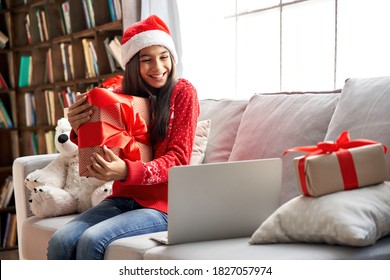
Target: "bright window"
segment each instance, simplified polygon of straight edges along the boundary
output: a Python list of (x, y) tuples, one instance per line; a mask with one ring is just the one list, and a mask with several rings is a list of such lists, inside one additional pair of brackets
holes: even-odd
[(245, 99), (260, 92), (326, 90), (341, 88), (348, 77), (365, 77), (390, 75), (390, 41), (387, 36), (390, 19), (387, 14), (390, 9), (390, 1), (386, 0), (223, 0), (177, 0), (179, 8), (183, 49), (183, 76), (191, 81), (196, 86), (200, 98), (230, 98)]

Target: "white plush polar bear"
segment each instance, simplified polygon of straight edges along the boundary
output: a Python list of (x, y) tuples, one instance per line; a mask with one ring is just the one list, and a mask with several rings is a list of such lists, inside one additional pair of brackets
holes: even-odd
[(72, 129), (67, 119), (63, 118), (58, 121), (55, 131), (55, 145), (60, 154), (58, 157), (45, 167), (37, 170), (29, 174), (25, 179), (25, 184), (27, 188), (31, 190), (30, 205), (31, 210), (37, 217), (51, 217), (76, 213), (80, 213), (97, 204), (107, 196), (111, 194), (112, 186), (112, 182), (105, 182), (92, 178), (88, 178), (79, 176), (78, 146), (71, 142), (69, 136)]

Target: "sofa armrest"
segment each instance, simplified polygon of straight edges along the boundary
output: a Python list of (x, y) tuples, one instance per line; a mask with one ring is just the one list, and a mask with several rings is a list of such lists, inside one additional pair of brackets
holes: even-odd
[[(41, 169), (47, 165), (56, 158), (60, 154), (45, 154), (43, 155), (25, 156), (16, 159), (13, 164), (13, 175), (14, 189), (15, 203), (17, 219), (17, 226), (18, 240), (22, 240), (22, 236), (23, 232), (22, 229), (24, 221), (29, 217), (33, 215), (30, 209), (29, 204), (30, 192), (24, 184), (24, 180), (27, 175), (37, 169)], [(22, 252), (21, 243), (19, 246), (19, 252)]]

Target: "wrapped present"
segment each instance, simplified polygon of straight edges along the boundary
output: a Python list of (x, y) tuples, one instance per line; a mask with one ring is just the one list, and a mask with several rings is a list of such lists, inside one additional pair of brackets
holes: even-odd
[(148, 99), (140, 97), (114, 93), (109, 90), (101, 88), (95, 88), (87, 93), (87, 102), (92, 105), (93, 114), (88, 122), (80, 126), (78, 133), (79, 157), (79, 172), (80, 176), (90, 176), (87, 166), (91, 164), (91, 156), (96, 152), (104, 157), (103, 146), (105, 145), (121, 158), (126, 158), (133, 161), (140, 160), (146, 162), (152, 160), (152, 149), (147, 128), (150, 121), (150, 103)]
[(387, 149), (384, 145), (374, 141), (364, 139), (350, 140), (348, 132), (343, 132), (335, 142), (321, 142), (316, 146), (311, 146), (299, 147), (288, 149), (285, 153), (293, 151), (298, 152), (306, 152), (309, 154), (294, 159), (294, 164), (299, 184), (303, 195), (315, 197), (339, 191), (354, 189), (380, 183), (389, 179), (389, 175), (385, 157)]

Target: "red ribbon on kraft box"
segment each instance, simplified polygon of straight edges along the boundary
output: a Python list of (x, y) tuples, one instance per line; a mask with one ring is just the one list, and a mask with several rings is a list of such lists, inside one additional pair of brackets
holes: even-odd
[[(298, 159), (298, 164), (297, 171), (303, 194), (307, 196), (316, 196), (309, 189), (307, 181), (307, 173), (305, 169), (306, 160), (310, 157), (322, 155), (326, 155), (335, 154), (337, 157), (344, 187), (344, 190), (350, 190), (359, 187), (359, 182), (354, 160), (350, 149), (362, 147), (369, 145), (381, 144), (379, 142), (365, 139), (361, 139), (351, 140), (348, 132), (344, 131), (335, 142), (330, 141), (320, 142), (315, 146), (305, 146), (292, 148), (285, 151), (283, 155), (289, 152), (304, 152), (308, 154)], [(384, 178), (388, 177), (387, 168), (382, 168), (381, 178)], [(387, 146), (381, 145), (384, 153), (387, 153)], [(327, 193), (325, 190), (321, 195)], [(385, 163), (384, 155), (383, 157), (383, 162)]]
[(119, 156), (134, 161), (140, 160), (147, 161), (151, 160), (152, 152), (147, 126), (150, 120), (150, 105), (148, 99), (129, 95), (119, 94), (103, 88), (95, 88), (87, 93), (87, 102), (92, 105), (93, 113), (90, 120), (79, 128), (78, 133), (79, 157), (79, 172), (81, 176), (89, 176), (86, 166), (90, 161), (90, 158), (94, 152), (104, 154), (102, 148), (104, 144)]

